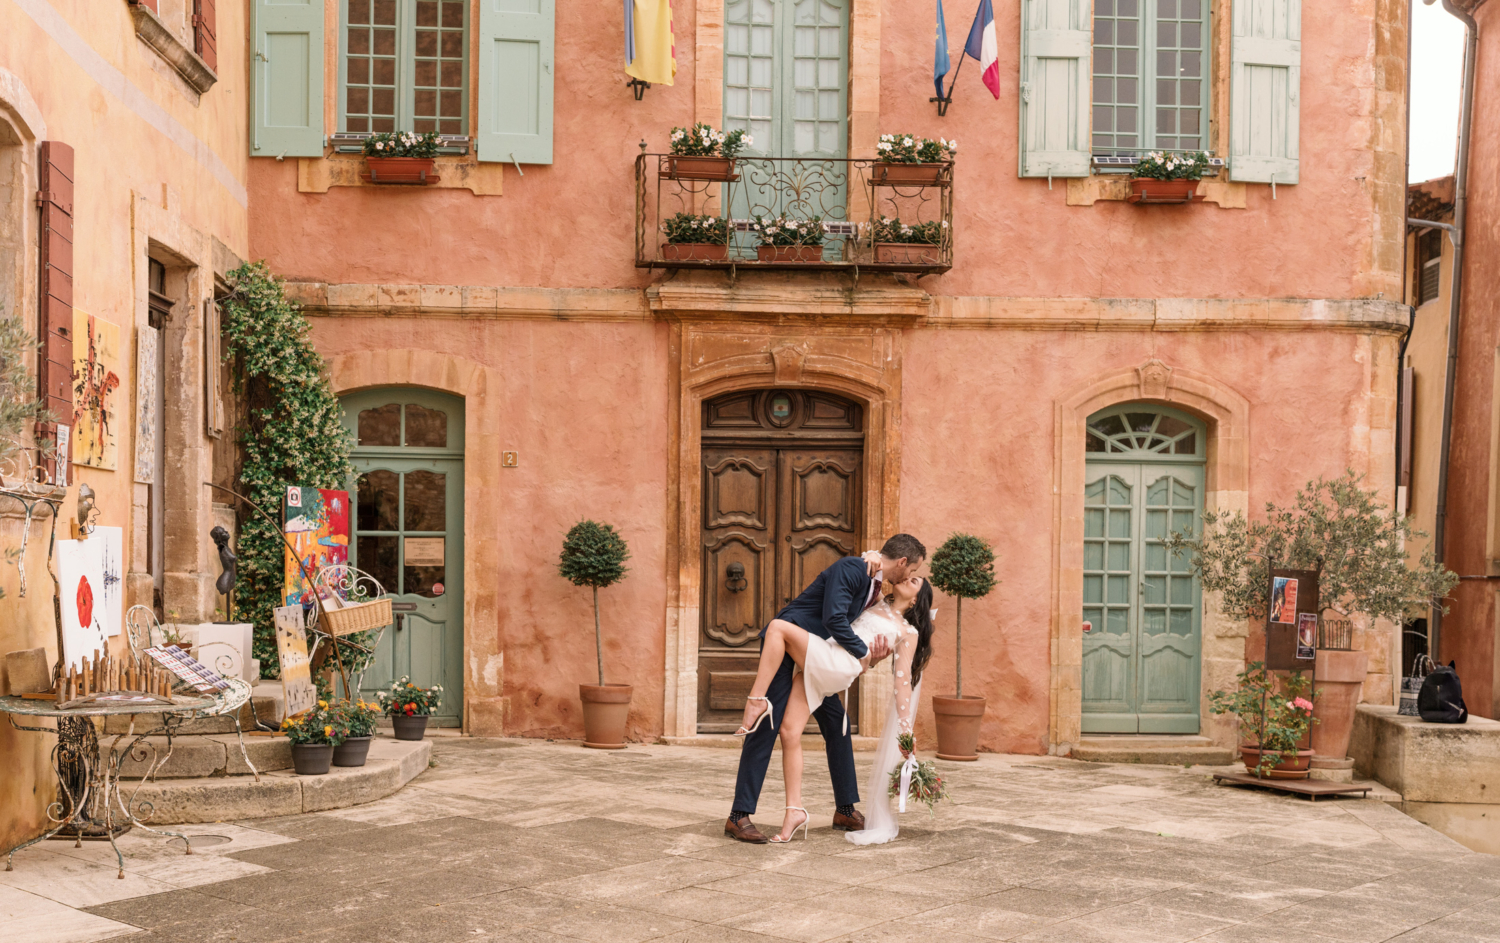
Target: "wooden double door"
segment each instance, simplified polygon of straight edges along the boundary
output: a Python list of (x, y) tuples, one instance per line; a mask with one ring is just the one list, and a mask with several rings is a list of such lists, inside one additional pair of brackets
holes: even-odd
[[(863, 512), (863, 456), (862, 411), (858, 405), (829, 394), (805, 391), (773, 390), (732, 394), (705, 404), (702, 443), (702, 597), (699, 649), (698, 726), (700, 733), (730, 732), (738, 725), (760, 654), (759, 633), (783, 606), (840, 557), (859, 553)], [(851, 689), (850, 724), (857, 722), (857, 696)]]

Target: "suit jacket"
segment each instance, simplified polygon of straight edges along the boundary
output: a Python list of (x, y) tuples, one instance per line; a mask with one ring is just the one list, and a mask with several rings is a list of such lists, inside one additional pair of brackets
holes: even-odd
[(859, 557), (845, 557), (824, 570), (802, 593), (790, 602), (775, 617), (790, 622), (817, 636), (833, 639), (856, 658), (863, 658), (868, 652), (867, 647), (851, 629), (851, 623), (863, 612), (870, 592), (871, 582), (865, 561)]

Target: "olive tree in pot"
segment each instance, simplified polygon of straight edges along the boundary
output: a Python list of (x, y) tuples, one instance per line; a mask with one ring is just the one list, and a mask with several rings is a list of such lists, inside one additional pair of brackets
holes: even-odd
[(626, 543), (611, 525), (585, 520), (575, 525), (566, 536), (560, 559), (560, 574), (574, 585), (592, 587), (594, 612), (598, 684), (580, 683), (579, 688), (583, 711), (585, 732), (584, 746), (598, 749), (623, 749), (625, 729), (633, 687), (628, 684), (606, 684), (604, 680), (598, 594), (599, 589), (618, 583), (628, 573), (624, 563), (630, 557)]
[(955, 628), (955, 652), (956, 690), (952, 697), (934, 695), (933, 705), (938, 737), (938, 757), (944, 760), (977, 761), (977, 742), (986, 704), (985, 698), (978, 696), (964, 696), (962, 692), (961, 629), (962, 600), (983, 598), (998, 584), (994, 572), (994, 552), (984, 539), (965, 534), (952, 534), (932, 556), (930, 567), (932, 584), (939, 590), (956, 599)]
[[(1292, 506), (1265, 505), (1265, 520), (1249, 522), (1242, 512), (1205, 512), (1201, 533), (1173, 532), (1165, 542), (1171, 553), (1190, 556), (1191, 568), (1206, 592), (1218, 594), (1217, 609), (1230, 619), (1263, 621), (1267, 616), (1269, 569), (1318, 570), (1319, 611), (1314, 663), (1317, 690), (1313, 693), (1312, 768), (1348, 768), (1346, 755), (1368, 663), (1367, 652), (1353, 648), (1352, 616), (1399, 621), (1439, 605), (1459, 578), (1435, 560), (1430, 549), (1414, 565), (1407, 556), (1407, 546), (1426, 535), (1378, 500), (1377, 492), (1363, 488), (1363, 477), (1351, 471), (1336, 479), (1318, 479), (1299, 491)], [(1229, 704), (1234, 695), (1220, 691), (1210, 696), (1216, 705)], [(1286, 692), (1296, 683), (1288, 678), (1273, 687)], [(1274, 744), (1248, 742), (1243, 747), (1274, 749)], [(1240, 714), (1242, 728), (1245, 714), (1239, 710), (1214, 711)], [(1242, 674), (1240, 691), (1248, 686)]]

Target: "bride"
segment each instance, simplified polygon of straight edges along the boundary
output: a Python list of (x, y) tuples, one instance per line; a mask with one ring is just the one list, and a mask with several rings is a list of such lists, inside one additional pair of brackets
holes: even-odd
[[(794, 675), (792, 689), (779, 730), (782, 746), (786, 812), (781, 831), (769, 841), (782, 844), (793, 839), (799, 827), (806, 836), (809, 813), (800, 806), (803, 765), (801, 737), (810, 715), (810, 704), (820, 704), (828, 696), (846, 691), (871, 662), (870, 655), (858, 660), (832, 639), (821, 638), (785, 620), (773, 620), (766, 631), (756, 678), (748, 698), (742, 732), (754, 731), (772, 710), (765, 693), (786, 654), (798, 665), (801, 684)], [(888, 773), (903, 753), (897, 745), (898, 733), (911, 733), (921, 674), (931, 655), (933, 593), (930, 584), (919, 576), (889, 585), (892, 591), (863, 612), (849, 627), (868, 645), (882, 635), (892, 644), (894, 681), (892, 701), (867, 788), (874, 801), (864, 830), (846, 834), (849, 841), (859, 844), (889, 842), (899, 831), (886, 799)]]

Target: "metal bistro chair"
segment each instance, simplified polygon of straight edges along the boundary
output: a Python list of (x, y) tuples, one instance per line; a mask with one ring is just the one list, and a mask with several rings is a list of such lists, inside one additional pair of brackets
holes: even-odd
[[(309, 628), (315, 639), (309, 658), (315, 658), (318, 648), (325, 642), (335, 646), (334, 654), (338, 662), (351, 649), (357, 653), (358, 667), (343, 678), (346, 688), (345, 697), (357, 697), (364, 674), (372, 663), (386, 630), (393, 621), (391, 600), (378, 580), (369, 574), (347, 564), (334, 564), (320, 567), (313, 576), (314, 595), (317, 601), (317, 616)], [(374, 633), (360, 642), (354, 641), (350, 636), (362, 633)]]
[[(228, 716), (232, 718), (242, 755), (256, 782), (260, 782), (260, 776), (248, 754), (239, 715), (242, 707), (251, 700), (252, 686), (241, 678), (228, 676), (226, 672), (234, 670), (234, 649), (225, 642), (215, 642), (201, 647), (205, 649), (220, 646), (230, 649), (229, 653), (219, 653), (210, 667), (222, 674), (229, 687), (212, 695), (215, 705), (196, 712), (193, 717)], [(146, 667), (149, 659), (145, 652), (159, 632), (160, 624), (151, 608), (143, 605), (131, 606), (126, 615), (126, 634), (131, 656), (138, 668)], [(154, 765), (143, 782), (153, 777), (155, 772), (169, 760), (172, 752), (172, 731), (165, 728), (162, 732), (168, 737), (168, 755)], [(246, 656), (241, 652), (238, 656), (242, 659)]]

